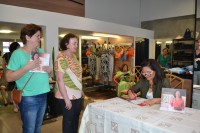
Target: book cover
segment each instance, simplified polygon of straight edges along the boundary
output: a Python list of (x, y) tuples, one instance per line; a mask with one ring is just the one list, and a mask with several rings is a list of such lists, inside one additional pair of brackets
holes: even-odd
[(166, 88), (162, 88), (161, 101), (161, 105), (160, 110), (170, 111), (177, 112), (183, 112), (183, 113), (185, 112), (186, 100), (186, 90), (182, 89)]
[(43, 69), (43, 66), (49, 66), (50, 62), (50, 54), (48, 53), (42, 53), (36, 52), (32, 52), (31, 55), (31, 59), (29, 60), (33, 61), (35, 59), (39, 58), (41, 62), (40, 66), (29, 71), (32, 72), (38, 72), (45, 73), (47, 72), (43, 71), (42, 67)]

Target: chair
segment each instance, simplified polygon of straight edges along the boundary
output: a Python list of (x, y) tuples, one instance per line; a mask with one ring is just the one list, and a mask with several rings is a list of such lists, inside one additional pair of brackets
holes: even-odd
[(138, 82), (141, 77), (142, 77), (141, 70), (142, 72), (142, 67), (140, 66), (133, 66), (131, 70), (133, 71), (131, 72), (136, 74), (135, 75), (139, 78), (138, 80)]
[(164, 72), (166, 74), (172, 74), (172, 73), (169, 69), (165, 67), (161, 67), (161, 68)]
[(175, 75), (171, 74), (166, 74), (166, 77), (169, 79), (170, 85), (172, 88), (177, 88), (184, 89), (184, 79), (181, 78)]

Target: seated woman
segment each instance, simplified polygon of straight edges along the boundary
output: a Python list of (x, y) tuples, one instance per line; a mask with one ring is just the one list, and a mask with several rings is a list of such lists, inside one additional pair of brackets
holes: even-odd
[(181, 92), (177, 90), (174, 92), (174, 98), (172, 98), (172, 100), (170, 102), (171, 107), (175, 110), (183, 110), (184, 108), (184, 100), (182, 98)]
[(141, 65), (142, 67), (142, 77), (132, 88), (128, 90), (128, 96), (130, 99), (134, 99), (138, 96), (137, 95), (136, 93), (141, 92), (141, 97), (144, 98), (148, 99), (141, 104), (150, 106), (161, 102), (161, 96), (162, 88), (169, 88), (170, 86), (169, 80), (166, 78), (164, 73), (159, 64), (153, 59), (148, 59), (144, 61), (143, 61)]
[(128, 65), (127, 64), (123, 64), (121, 70), (116, 72), (116, 75), (114, 77), (115, 82), (118, 84), (117, 89), (117, 96), (120, 96), (120, 92), (123, 90), (127, 89), (127, 87), (131, 87), (134, 83), (132, 79), (131, 78), (131, 73), (128, 68)]

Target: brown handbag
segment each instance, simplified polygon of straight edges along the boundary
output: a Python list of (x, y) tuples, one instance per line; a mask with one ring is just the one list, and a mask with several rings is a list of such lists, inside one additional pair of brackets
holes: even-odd
[(34, 73), (32, 73), (32, 74), (28, 80), (25, 84), (23, 88), (21, 89), (23, 90), (18, 90), (17, 91), (16, 86), (14, 88), (11, 93), (12, 93), (12, 97), (14, 102), (18, 104), (19, 103), (21, 102), (22, 97), (22, 93), (27, 84), (30, 80)]
[(12, 90), (12, 93), (13, 101), (18, 104), (19, 103), (21, 102), (21, 98), (22, 96), (21, 95), (23, 91), (21, 90), (17, 90), (16, 87)]

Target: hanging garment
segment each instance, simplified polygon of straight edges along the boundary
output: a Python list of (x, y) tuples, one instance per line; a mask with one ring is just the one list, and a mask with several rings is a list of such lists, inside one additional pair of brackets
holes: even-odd
[(104, 80), (104, 81), (108, 81), (109, 69), (109, 54), (108, 53), (106, 54), (102, 54), (101, 57), (101, 70), (102, 76)]
[(113, 79), (114, 63), (114, 59), (113, 55), (109, 54), (109, 81), (112, 81)]
[(117, 59), (121, 58), (122, 55), (124, 51), (123, 48), (119, 47), (120, 49), (120, 51), (116, 50), (115, 53), (115, 58)]
[(126, 55), (126, 51), (125, 49), (122, 55), (121, 54), (121, 59), (122, 61), (126, 61), (127, 60)]
[(97, 56), (96, 57), (96, 72), (95, 79), (98, 80), (99, 80), (100, 74), (100, 70), (101, 58)]
[(95, 75), (96, 73), (96, 56), (92, 54), (89, 59), (90, 61), (90, 73), (91, 75)]

